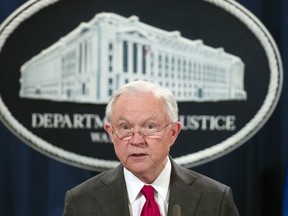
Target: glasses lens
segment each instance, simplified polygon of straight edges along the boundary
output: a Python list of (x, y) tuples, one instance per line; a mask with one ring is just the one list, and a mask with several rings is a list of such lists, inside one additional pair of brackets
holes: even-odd
[(139, 133), (144, 139), (146, 137), (153, 138), (157, 136), (158, 138), (160, 134), (159, 133), (163, 131), (165, 128), (171, 124), (172, 124), (172, 122), (168, 123), (168, 124), (161, 128), (157, 128), (145, 127), (140, 130), (142, 131), (135, 132), (131, 129), (132, 130), (121, 130), (121, 129), (116, 131), (113, 127), (113, 129), (115, 133), (121, 140), (126, 141), (130, 140), (135, 134), (135, 133)]

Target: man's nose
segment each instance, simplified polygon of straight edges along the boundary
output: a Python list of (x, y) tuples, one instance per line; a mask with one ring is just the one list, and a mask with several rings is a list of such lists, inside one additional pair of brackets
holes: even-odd
[(144, 143), (145, 141), (145, 140), (141, 132), (142, 131), (137, 131), (133, 132), (133, 134), (130, 140), (130, 143), (136, 145), (140, 145)]

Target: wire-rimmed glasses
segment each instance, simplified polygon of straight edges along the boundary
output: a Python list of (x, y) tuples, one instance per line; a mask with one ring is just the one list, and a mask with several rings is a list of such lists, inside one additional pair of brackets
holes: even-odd
[(127, 141), (131, 139), (134, 135), (135, 133), (139, 133), (143, 138), (159, 138), (159, 132), (163, 131), (166, 128), (171, 124), (174, 122), (171, 122), (160, 128), (155, 126), (154, 124), (149, 124), (145, 125), (142, 129), (138, 131), (134, 131), (134, 130), (129, 124), (125, 124), (115, 130), (113, 126), (111, 124), (112, 128), (112, 131), (119, 139), (123, 141)]

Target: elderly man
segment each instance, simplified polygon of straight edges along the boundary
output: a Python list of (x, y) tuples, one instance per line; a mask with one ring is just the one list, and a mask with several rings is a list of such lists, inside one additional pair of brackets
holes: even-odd
[(109, 216), (158, 216), (163, 215), (182, 216), (235, 216), (239, 215), (233, 199), (231, 189), (222, 184), (202, 175), (177, 165), (169, 155), (170, 148), (174, 143), (181, 129), (181, 125), (178, 119), (178, 107), (175, 99), (169, 90), (158, 85), (143, 81), (135, 81), (124, 86), (115, 92), (106, 107), (106, 113), (107, 121), (104, 127), (112, 140), (117, 157), (121, 163), (118, 167), (100, 174), (77, 186), (66, 193), (65, 201), (64, 216)]

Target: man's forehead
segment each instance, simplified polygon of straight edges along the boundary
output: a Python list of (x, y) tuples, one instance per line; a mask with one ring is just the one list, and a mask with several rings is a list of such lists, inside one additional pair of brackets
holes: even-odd
[[(134, 104), (137, 106), (138, 101), (139, 103), (144, 101), (146, 103), (155, 103), (158, 107), (163, 101), (160, 97), (156, 96), (153, 92), (136, 92), (138, 93), (130, 92), (126, 92), (121, 95), (115, 100), (114, 106), (120, 103), (122, 104), (123, 103), (127, 105), (128, 106)], [(129, 99), (129, 104), (128, 102)]]
[(159, 116), (155, 115), (151, 114), (153, 115), (146, 115), (148, 116), (142, 115), (141, 118), (136, 118), (136, 119), (131, 117), (130, 115), (127, 116), (123, 115), (115, 116), (115, 121), (118, 122), (123, 122), (121, 121), (126, 122), (132, 124), (136, 122), (136, 121), (140, 123), (145, 123), (151, 121), (153, 121), (158, 122), (159, 120)]
[(136, 119), (143, 120), (160, 120), (164, 118), (167, 114), (164, 104), (158, 99), (145, 100), (145, 99), (137, 97), (132, 98), (130, 101), (131, 97), (129, 99), (123, 95), (123, 97), (118, 99), (115, 103), (113, 107), (112, 116), (111, 116), (114, 120), (118, 121), (122, 120), (129, 121)]

